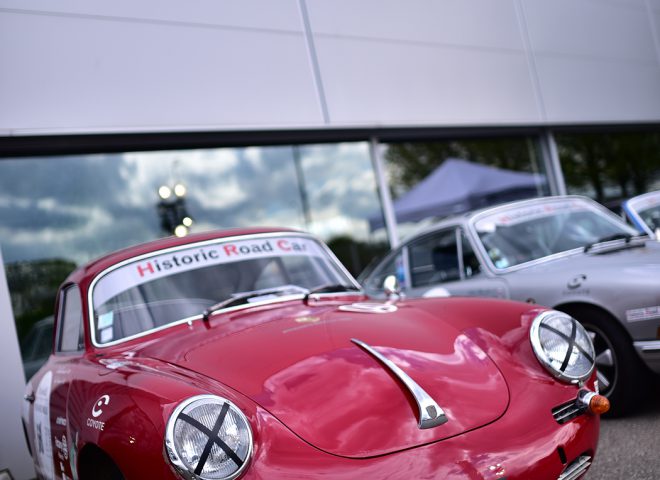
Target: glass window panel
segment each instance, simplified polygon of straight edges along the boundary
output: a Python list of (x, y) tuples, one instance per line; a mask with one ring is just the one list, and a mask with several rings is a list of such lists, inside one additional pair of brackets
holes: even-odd
[[(214, 229), (257, 226), (283, 226), (310, 231), (328, 243), (339, 258), (356, 275), (375, 254), (388, 249), (385, 233), (369, 230), (369, 215), (382, 213), (367, 142), (352, 143), (203, 149), (3, 159), (0, 163), (0, 239), (19, 336), (24, 339), (32, 325), (52, 314), (56, 290), (68, 274), (79, 265), (108, 252), (175, 233), (197, 232)], [(274, 280), (264, 277), (264, 286)]]
[(622, 200), (651, 191), (660, 190), (660, 130), (641, 132), (623, 132), (560, 134), (555, 135), (563, 173), (568, 193), (588, 196), (592, 198), (618, 213)]
[(82, 307), (81, 303), (80, 292), (77, 286), (73, 286), (66, 289), (62, 296), (63, 303), (60, 316), (58, 320), (58, 341), (57, 350), (60, 352), (73, 352), (81, 350), (83, 346)]
[(461, 230), (461, 238), (463, 262), (463, 274), (465, 278), (471, 277), (477, 274), (481, 271), (480, 263), (477, 257), (471, 244), (467, 238), (464, 231)]
[[(447, 216), (511, 200), (549, 195), (550, 191), (536, 137), (531, 137), (458, 139), (432, 142), (413, 142), (389, 144), (385, 156), (388, 175), (400, 234), (402, 238), (419, 229), (422, 225)], [(373, 220), (373, 228), (382, 228), (382, 221)]]
[(409, 245), (409, 258), (411, 274), (411, 282), (413, 287), (419, 287), (438, 283), (458, 280), (460, 276), (459, 269), (458, 252), (455, 229), (448, 229), (428, 235)]

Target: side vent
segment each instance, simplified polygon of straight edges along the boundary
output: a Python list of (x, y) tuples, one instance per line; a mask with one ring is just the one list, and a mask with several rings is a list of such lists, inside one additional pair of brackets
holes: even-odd
[(578, 478), (586, 472), (592, 462), (592, 457), (587, 455), (582, 455), (566, 467), (557, 480), (574, 480)]
[(562, 404), (552, 409), (552, 414), (555, 420), (560, 424), (566, 423), (568, 421), (586, 412), (586, 406), (574, 400), (571, 401)]

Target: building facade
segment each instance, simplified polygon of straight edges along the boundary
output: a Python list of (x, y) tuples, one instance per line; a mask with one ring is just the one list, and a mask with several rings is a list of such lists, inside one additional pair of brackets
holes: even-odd
[[(16, 374), (12, 378), (19, 391), (31, 358), (40, 356), (33, 325), (48, 325), (57, 286), (73, 268), (103, 253), (168, 234), (252, 225), (282, 225), (308, 230), (325, 240), (350, 270), (357, 274), (374, 257), (435, 216), (406, 222), (396, 218), (394, 206), (401, 197), (451, 159), (529, 174), (533, 180), (524, 196), (575, 193), (589, 195), (614, 209), (623, 198), (660, 188), (660, 0), (503, 0), (323, 1), (319, 0), (153, 1), (0, 0), (0, 244), (8, 288), (0, 289), (1, 331), (23, 340), (24, 374), (15, 349), (2, 349)], [(0, 471), (8, 465), (19, 479), (29, 467), (11, 465), (19, 456), (0, 454)], [(7, 411), (20, 412), (20, 391), (7, 398)]]

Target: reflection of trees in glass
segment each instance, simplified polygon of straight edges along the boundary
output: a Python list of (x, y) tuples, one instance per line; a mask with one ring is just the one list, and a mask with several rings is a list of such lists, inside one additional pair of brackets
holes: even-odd
[(13, 310), (19, 339), (21, 340), (35, 322), (53, 314), (57, 289), (70, 272), (76, 268), (76, 263), (61, 259), (50, 259), (46, 260), (24, 261), (5, 264), (7, 280), (10, 292)]
[(598, 201), (606, 204), (640, 194), (659, 187), (660, 173), (660, 132), (634, 132), (632, 133), (608, 133), (564, 134), (556, 136), (563, 173), (569, 193), (587, 194)]
[(473, 139), (455, 140), (440, 142), (413, 142), (394, 144), (390, 144), (385, 157), (388, 164), (388, 169), (390, 176), (390, 184), (395, 197), (399, 196), (430, 174), (448, 158), (458, 158), (500, 168), (533, 173), (539, 173), (538, 164), (536, 160), (535, 143), (531, 138), (491, 138), (487, 139)]
[(379, 243), (373, 242), (365, 242), (357, 241), (347, 235), (343, 236), (335, 237), (327, 242), (328, 246), (351, 274), (357, 276), (373, 259), (386, 253), (389, 249), (389, 244), (386, 242)]

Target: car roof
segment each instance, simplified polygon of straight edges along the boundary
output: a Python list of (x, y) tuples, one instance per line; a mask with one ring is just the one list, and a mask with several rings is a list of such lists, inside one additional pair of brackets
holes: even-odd
[(426, 234), (435, 232), (444, 228), (457, 225), (463, 225), (473, 218), (487, 212), (494, 211), (501, 208), (506, 208), (514, 206), (564, 199), (577, 199), (586, 201), (592, 203), (597, 203), (587, 197), (576, 195), (562, 195), (560, 196), (551, 196), (537, 197), (500, 203), (481, 208), (460, 214), (450, 216), (439, 220), (430, 225), (426, 226), (415, 232), (407, 236), (402, 240), (401, 245)]
[(160, 250), (217, 239), (272, 233), (306, 233), (299, 230), (285, 228), (263, 227), (243, 228), (217, 230), (194, 234), (179, 238), (180, 237), (171, 236), (131, 246), (102, 256), (78, 268), (68, 276), (65, 283), (80, 283), (85, 279), (91, 279), (106, 269), (116, 264), (129, 259)]

